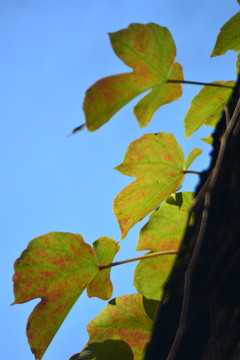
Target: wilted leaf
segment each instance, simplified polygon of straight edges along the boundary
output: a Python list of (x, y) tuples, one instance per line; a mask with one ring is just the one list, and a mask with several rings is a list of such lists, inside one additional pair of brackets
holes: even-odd
[[(190, 192), (184, 192), (175, 194), (172, 196), (156, 210), (151, 214), (149, 220), (144, 227), (140, 231), (138, 244), (136, 250), (140, 251), (145, 250), (150, 250), (153, 252), (169, 250), (178, 250), (183, 234), (185, 228), (188, 215), (188, 211), (194, 198), (194, 193)], [(138, 292), (148, 298), (152, 299), (159, 300), (161, 296), (163, 286), (169, 274), (176, 256), (170, 255), (165, 255), (160, 257), (149, 259), (139, 261), (135, 269), (134, 279), (133, 283)]]
[(221, 29), (219, 34), (215, 45), (213, 51), (211, 55), (212, 57), (220, 55), (225, 54), (227, 50), (229, 50), (240, 51), (240, 12), (239, 12), (229, 20)]
[(214, 142), (212, 134), (204, 138), (201, 138), (202, 141), (210, 145), (213, 145), (213, 140)]
[[(20, 258), (16, 260), (14, 267), (15, 271), (13, 278), (14, 284), (15, 304), (23, 303), (36, 298), (41, 298), (41, 302), (35, 307), (28, 320), (27, 331), (28, 338), (31, 349), (36, 358), (41, 359), (44, 353), (70, 310), (78, 298), (87, 286), (90, 285), (89, 293), (93, 296), (92, 282), (95, 277), (98, 279), (95, 281), (96, 289), (95, 296), (106, 299), (106, 294), (111, 295), (111, 285), (110, 280), (105, 278), (104, 271), (109, 278), (109, 272), (106, 270), (101, 271), (101, 279), (99, 275), (98, 265), (103, 265), (101, 255), (103, 255), (103, 262), (106, 260), (111, 262), (119, 247), (113, 239), (105, 238), (97, 240), (97, 247), (108, 245), (108, 252), (106, 256), (101, 249), (95, 253), (92, 247), (84, 242), (81, 235), (53, 232), (34, 239), (29, 243), (27, 248), (22, 254)], [(107, 287), (105, 291), (98, 284), (102, 279), (107, 280)]]
[(172, 84), (166, 83), (166, 79), (172, 79), (183, 80), (182, 69), (180, 63), (174, 63), (176, 52), (176, 48), (171, 35), (167, 28), (151, 23), (145, 25), (141, 24), (132, 24), (126, 29), (110, 34), (111, 44), (116, 54), (125, 64), (133, 69), (133, 72), (107, 77), (95, 83), (92, 87), (87, 90), (84, 102), (83, 107), (85, 113), (87, 126), (90, 131), (94, 131), (107, 122), (118, 111), (125, 105), (137, 96), (148, 90), (153, 89), (134, 107), (134, 113), (141, 127), (146, 126), (150, 121), (156, 110), (161, 106), (179, 98), (182, 93), (182, 88), (180, 84)]
[(130, 228), (156, 208), (162, 202), (168, 198), (181, 184), (184, 178), (183, 170), (185, 165), (183, 152), (180, 146), (172, 134), (159, 133), (157, 134), (147, 134), (136, 140), (129, 145), (127, 152), (122, 163), (118, 166), (115, 169), (128, 176), (134, 176), (136, 180), (123, 189), (117, 196), (114, 201), (113, 208), (121, 230), (121, 240), (126, 236)]
[(196, 158), (202, 153), (202, 149), (196, 148), (194, 149), (193, 149), (187, 157), (186, 161), (185, 162), (185, 170), (187, 170), (191, 165)]
[[(87, 328), (90, 338), (86, 346), (76, 359), (82, 360), (85, 359), (110, 360), (116, 359), (123, 360), (142, 360), (145, 346), (149, 339), (153, 323), (154, 314), (159, 303), (158, 301), (147, 300), (138, 294), (132, 294), (119, 297), (110, 301), (105, 309), (94, 319), (88, 324)], [(81, 357), (81, 353), (85, 357)]]
[[(216, 126), (217, 123), (224, 108), (224, 106), (228, 101), (233, 89), (227, 88), (205, 86), (193, 100), (184, 120), (185, 133), (185, 137), (188, 138), (203, 125), (212, 126)], [(229, 82), (221, 81), (217, 81), (213, 83), (219, 84), (226, 85), (234, 87), (235, 83), (234, 81), (227, 81)]]

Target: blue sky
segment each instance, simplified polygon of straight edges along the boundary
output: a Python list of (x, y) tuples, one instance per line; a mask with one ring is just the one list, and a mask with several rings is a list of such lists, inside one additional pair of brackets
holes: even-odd
[[(185, 156), (195, 147), (201, 147), (205, 152), (193, 164), (192, 169), (200, 171), (208, 166), (210, 147), (198, 139), (211, 133), (211, 128), (201, 129), (188, 140), (184, 140), (183, 121), (191, 100), (201, 89), (197, 86), (184, 86), (182, 99), (159, 109), (148, 127), (141, 130), (132, 112), (136, 99), (114, 116), (112, 120), (94, 133), (83, 131), (71, 137), (67, 136), (73, 128), (84, 122), (84, 115), (81, 108), (85, 92), (94, 82), (105, 76), (130, 71), (113, 53), (107, 33), (120, 30), (135, 22), (144, 23), (153, 22), (168, 27), (174, 38), (177, 49), (177, 60), (183, 67), (185, 79), (198, 81), (235, 80), (236, 76), (235, 68), (236, 54), (232, 52), (216, 58), (209, 58), (220, 27), (240, 9), (237, 0), (203, 0), (199, 2), (172, 0), (90, 0), (0, 0), (0, 77), (1, 175), (0, 180), (2, 192), (0, 224), (1, 238), (1, 334), (2, 346), (1, 357), (11, 359), (33, 359), (25, 333), (27, 318), (39, 299), (22, 305), (9, 306), (14, 300), (12, 286), (13, 264), (31, 239), (51, 231), (64, 231), (82, 234), (84, 240), (90, 244), (101, 236), (108, 236), (118, 240), (121, 233), (112, 211), (113, 198), (132, 180), (112, 169), (122, 161), (129, 143), (146, 133), (163, 131), (173, 132), (183, 149)], [(80, 351), (87, 342), (86, 324), (106, 306), (106, 302), (96, 299), (88, 299), (85, 292), (75, 305), (44, 356), (44, 360), (56, 359), (63, 360)], [(132, 285), (135, 263), (113, 268), (111, 276), (114, 288), (113, 297), (136, 292)], [(121, 242), (121, 249), (116, 259), (120, 260), (140, 254), (134, 251), (140, 230), (147, 218), (131, 230), (127, 238)], [(193, 190), (198, 180), (197, 175), (188, 175), (182, 190)]]

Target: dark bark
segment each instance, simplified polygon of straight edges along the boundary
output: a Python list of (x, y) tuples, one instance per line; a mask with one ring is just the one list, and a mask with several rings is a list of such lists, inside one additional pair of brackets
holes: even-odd
[[(225, 112), (221, 118), (214, 134), (214, 144), (211, 163), (208, 171), (202, 173), (196, 194), (201, 194), (200, 198), (193, 211), (194, 217), (194, 225), (187, 227), (177, 259), (166, 285), (163, 299), (156, 318), (151, 340), (146, 349), (145, 360), (226, 360), (235, 360), (240, 359), (240, 129), (236, 135), (235, 125), (228, 138), (221, 165), (213, 188), (209, 190), (205, 184), (205, 191), (200, 192), (215, 166), (220, 147), (220, 140), (226, 129)], [(180, 330), (179, 323), (184, 293), (186, 296), (186, 270), (190, 273), (190, 287), (185, 319)], [(203, 221), (206, 226), (202, 236), (200, 250), (191, 271), (189, 272), (189, 265)], [(240, 77), (228, 107), (231, 118), (240, 95)], [(169, 356), (177, 332), (180, 333), (178, 344), (174, 346), (175, 351)], [(206, 210), (206, 191), (210, 197), (210, 205)], [(239, 113), (236, 126), (240, 126), (240, 118)], [(208, 217), (203, 220), (202, 217), (204, 210)]]

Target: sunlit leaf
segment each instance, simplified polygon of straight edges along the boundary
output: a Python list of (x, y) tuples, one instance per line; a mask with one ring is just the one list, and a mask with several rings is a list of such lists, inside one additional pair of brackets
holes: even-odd
[(172, 268), (174, 262), (176, 258), (176, 255), (167, 255), (163, 256), (139, 261), (135, 269), (133, 284), (137, 290), (139, 294), (141, 294), (149, 299), (156, 300), (160, 300), (163, 290), (163, 286), (165, 283)]
[[(217, 123), (224, 108), (224, 106), (228, 101), (233, 89), (227, 88), (205, 86), (193, 100), (184, 120), (185, 136), (187, 138), (189, 137), (203, 125), (212, 126), (216, 126)], [(234, 81), (227, 81), (229, 82), (221, 81), (217, 81), (213, 83), (219, 84), (226, 85), (234, 87), (235, 83)]]
[(151, 250), (154, 252), (161, 251), (178, 249), (179, 243), (187, 220), (188, 212), (194, 197), (194, 192), (181, 192), (172, 195), (166, 202), (162, 204), (150, 215), (149, 220), (142, 228), (139, 234), (139, 238), (136, 250), (140, 251), (147, 250)]
[(166, 83), (166, 79), (183, 79), (182, 69), (180, 63), (174, 63), (176, 52), (176, 48), (168, 28), (151, 23), (145, 25), (141, 24), (132, 24), (126, 29), (110, 34), (111, 44), (116, 54), (125, 64), (133, 69), (133, 72), (107, 77), (100, 80), (87, 90), (84, 102), (83, 107), (85, 113), (88, 130), (93, 131), (97, 129), (110, 120), (111, 117), (125, 105), (137, 96), (148, 90), (153, 89), (134, 107), (134, 113), (141, 127), (147, 126), (153, 116), (155, 111), (161, 106), (179, 98), (183, 92), (180, 84), (172, 84)]
[(188, 156), (185, 162), (185, 170), (187, 170), (191, 165), (196, 158), (202, 153), (202, 149), (196, 148), (192, 150)]
[(211, 55), (212, 57), (220, 55), (225, 54), (227, 50), (229, 50), (240, 51), (240, 12), (239, 12), (229, 20), (221, 29), (219, 34), (215, 45), (213, 51)]
[(87, 328), (89, 335), (89, 340), (86, 346), (81, 353), (72, 358), (72, 360), (94, 359), (101, 360), (142, 360), (144, 355), (144, 348), (150, 337), (154, 317), (156, 309), (159, 303), (158, 301), (148, 300), (137, 294), (132, 294), (119, 297), (110, 301), (105, 309), (94, 319), (88, 324)]
[[(96, 276), (93, 279), (87, 286), (87, 295), (90, 297), (98, 297), (104, 300), (108, 300), (112, 295), (113, 289), (112, 284), (110, 278), (110, 268), (97, 272)], [(106, 237), (101, 237), (93, 243), (93, 248), (97, 258), (98, 265), (104, 265), (108, 264), (112, 262), (114, 257), (119, 250), (119, 245), (113, 240)]]
[(129, 145), (122, 164), (115, 168), (123, 174), (130, 176), (134, 176), (136, 180), (123, 189), (114, 200), (113, 209), (119, 224), (121, 231), (121, 240), (126, 236), (130, 228), (134, 226), (137, 222), (141, 220), (158, 206), (173, 193), (174, 193), (181, 184), (184, 178), (183, 170), (185, 165), (183, 152), (173, 134), (160, 133), (156, 134), (147, 134), (136, 140)]
[[(111, 262), (118, 249), (115, 240), (106, 238), (97, 240), (97, 248), (105, 247), (108, 243), (108, 252), (106, 256), (101, 248), (95, 253), (92, 247), (84, 242), (82, 236), (74, 234), (53, 232), (34, 239), (29, 243), (27, 249), (22, 253), (20, 258), (14, 263), (15, 273), (13, 277), (14, 284), (15, 304), (23, 303), (36, 298), (41, 298), (41, 302), (35, 307), (28, 320), (27, 331), (28, 338), (31, 349), (36, 358), (41, 359), (46, 350), (65, 318), (76, 301), (81, 294), (88, 285), (90, 286), (89, 291), (92, 297), (92, 284), (94, 277), (98, 278), (95, 283), (96, 289), (95, 296), (105, 299), (107, 294), (111, 296), (110, 290), (111, 286), (107, 270), (103, 270), (100, 279), (99, 274), (98, 265), (103, 265), (101, 255), (104, 261)], [(107, 287), (105, 291), (97, 284), (103, 280), (106, 280)], [(103, 273), (107, 272), (107, 278)]]
[(213, 140), (214, 142), (212, 134), (204, 138), (201, 138), (202, 141), (210, 145), (213, 145)]
[(236, 67), (236, 71), (238, 78), (240, 75), (240, 52), (237, 57)]
[[(183, 234), (188, 216), (188, 211), (193, 200), (194, 194), (191, 192), (183, 192), (172, 195), (170, 198), (151, 214), (149, 220), (144, 227), (140, 231), (138, 244), (136, 250), (152, 250), (152, 252), (171, 250), (178, 250)], [(139, 261), (135, 269), (134, 279), (133, 283), (138, 292), (146, 297), (151, 299), (160, 300), (164, 284), (170, 272), (176, 256), (172, 255), (165, 255), (163, 256)]]

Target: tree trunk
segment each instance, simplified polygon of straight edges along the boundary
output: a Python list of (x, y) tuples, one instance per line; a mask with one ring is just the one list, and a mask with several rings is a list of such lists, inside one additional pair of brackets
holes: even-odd
[(239, 100), (240, 90), (240, 76), (237, 85), (227, 107), (231, 119), (236, 108), (237, 118), (227, 139), (226, 124), (226, 113), (223, 114), (214, 134), (214, 144), (211, 163), (208, 171), (202, 173), (200, 183), (195, 193), (200, 197), (192, 210), (191, 221), (187, 227), (177, 259), (165, 287), (164, 296), (156, 318), (151, 339), (146, 349), (145, 360), (235, 360), (240, 359), (240, 128), (240, 114), (236, 107)]

